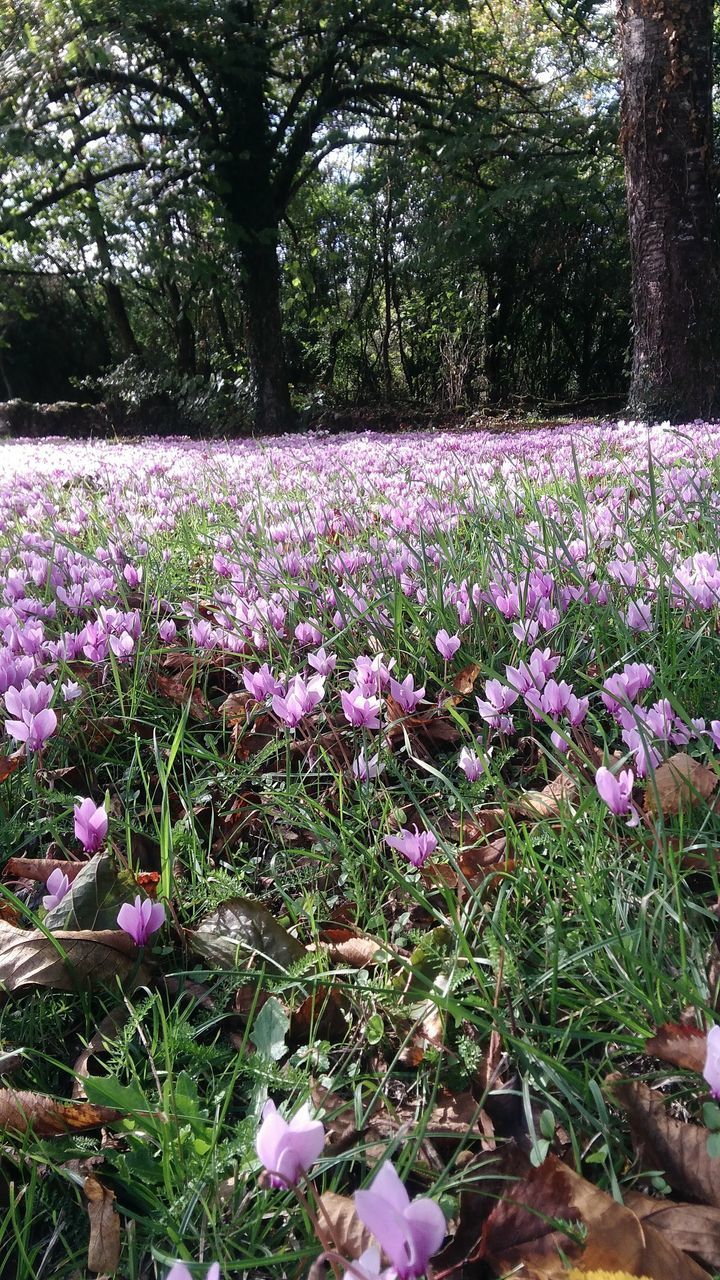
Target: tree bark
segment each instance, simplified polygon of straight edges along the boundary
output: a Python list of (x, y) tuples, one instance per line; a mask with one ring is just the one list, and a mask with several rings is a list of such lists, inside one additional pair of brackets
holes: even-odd
[(298, 427), (292, 406), (284, 351), (281, 300), (281, 278), (277, 251), (280, 217), (273, 190), (273, 159), (266, 99), (266, 85), (268, 74), (267, 32), (258, 20), (253, 0), (232, 0), (226, 13), (225, 69), (225, 156), (220, 168), (225, 190), (223, 198), (229, 221), (229, 235), (238, 252), (243, 271), (243, 294), (247, 346), (255, 399), (255, 432), (262, 435), (288, 432)]
[(89, 224), (103, 272), (102, 288), (105, 294), (109, 315), (117, 337), (124, 359), (132, 357), (142, 358), (142, 350), (133, 330), (122, 291), (117, 283), (110, 248), (100, 207), (93, 187), (88, 185), (89, 204), (88, 209)]
[(634, 417), (650, 421), (665, 420), (684, 421), (707, 416), (712, 412), (716, 385), (716, 326), (713, 315), (716, 277), (716, 261), (713, 237), (712, 146), (712, 64), (713, 0), (618, 0), (618, 18), (622, 63), (622, 136), (630, 232), (634, 342), (629, 410)]

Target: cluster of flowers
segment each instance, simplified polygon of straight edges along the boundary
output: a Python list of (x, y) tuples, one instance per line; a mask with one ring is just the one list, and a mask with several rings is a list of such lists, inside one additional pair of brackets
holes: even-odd
[[(439, 1205), (428, 1196), (411, 1199), (393, 1164), (387, 1160), (381, 1166), (367, 1189), (355, 1192), (354, 1200), (357, 1217), (378, 1241), (355, 1260), (346, 1260), (345, 1280), (418, 1280), (425, 1272), (431, 1257), (440, 1248), (446, 1233), (446, 1219)], [(326, 1132), (321, 1122), (312, 1118), (308, 1105), (303, 1105), (288, 1123), (270, 1099), (265, 1105), (256, 1140), (256, 1149), (270, 1187), (285, 1189), (297, 1187), (322, 1153)], [(192, 1280), (185, 1264), (177, 1263), (170, 1272), (166, 1280)], [(208, 1271), (206, 1280), (219, 1280), (219, 1267), (215, 1262)], [(391, 1266), (382, 1268), (381, 1249)]]

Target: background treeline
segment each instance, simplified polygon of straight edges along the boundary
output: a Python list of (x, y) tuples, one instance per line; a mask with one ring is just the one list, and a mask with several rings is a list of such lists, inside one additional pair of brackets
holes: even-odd
[(0, 399), (101, 399), (132, 404), (173, 401), (197, 426), (238, 427), (254, 413), (259, 430), (284, 429), (298, 410), (307, 421), (326, 409), (362, 405), (429, 406), (444, 411), (500, 406), (556, 411), (571, 404), (620, 408), (627, 385), (630, 338), (630, 290), (623, 168), (618, 143), (618, 75), (612, 7), (587, 0), (488, 0), (435, 4), (414, 0), (342, 0), (298, 5), (210, 0), (6, 0), (2, 13), (2, 99), (0, 123)]

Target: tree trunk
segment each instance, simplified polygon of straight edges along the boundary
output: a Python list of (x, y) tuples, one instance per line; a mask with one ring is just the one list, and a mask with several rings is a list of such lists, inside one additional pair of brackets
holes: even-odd
[(629, 410), (635, 417), (650, 421), (664, 420), (685, 421), (711, 414), (716, 384), (714, 301), (716, 264), (713, 244), (712, 145), (712, 0), (617, 0), (623, 75), (622, 136), (630, 230), (634, 343)]
[(271, 133), (266, 98), (268, 69), (267, 32), (257, 15), (254, 0), (231, 0), (226, 11), (223, 62), (225, 125), (225, 155), (218, 168), (225, 188), (222, 197), (227, 212), (229, 236), (239, 254), (243, 272), (243, 296), (248, 354), (255, 399), (255, 431), (262, 435), (286, 432), (297, 428), (297, 420), (292, 408), (283, 339), (280, 268), (277, 253), (280, 217), (273, 189)]
[(101, 211), (93, 186), (88, 185), (88, 218), (103, 274), (102, 286), (107, 302), (108, 312), (124, 358), (137, 357), (142, 359), (142, 350), (133, 330), (122, 292), (114, 277), (114, 266)]
[(241, 258), (244, 274), (243, 296), (246, 320), (246, 338), (255, 395), (255, 429), (259, 435), (287, 432), (296, 428), (297, 422), (291, 402), (283, 342), (280, 284), (280, 272), (275, 241), (268, 241), (257, 235), (241, 247)]

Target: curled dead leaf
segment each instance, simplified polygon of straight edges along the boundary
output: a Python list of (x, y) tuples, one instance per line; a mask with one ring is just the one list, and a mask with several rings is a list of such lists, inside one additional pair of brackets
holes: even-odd
[(639, 1192), (630, 1191), (625, 1196), (625, 1203), (641, 1221), (669, 1238), (675, 1247), (682, 1251), (693, 1255), (713, 1271), (720, 1270), (720, 1208), (651, 1198)]
[(720, 776), (685, 753), (680, 752), (674, 755), (660, 766), (649, 776), (645, 799), (646, 812), (668, 816), (675, 815), (682, 809), (690, 807), (702, 799), (707, 801), (714, 793), (720, 782)]
[(373, 1242), (373, 1237), (357, 1216), (353, 1199), (331, 1192), (326, 1192), (319, 1197), (317, 1219), (321, 1241), (325, 1249), (333, 1250), (346, 1259), (358, 1258)]
[(674, 1119), (668, 1112), (663, 1095), (641, 1082), (610, 1076), (606, 1082), (606, 1089), (612, 1101), (622, 1109), (628, 1117), (633, 1143), (640, 1162), (646, 1169), (663, 1172), (668, 1183), (681, 1194), (705, 1204), (720, 1207), (720, 1162), (709, 1155), (707, 1149), (708, 1130), (703, 1127)]
[(707, 1046), (706, 1033), (695, 1027), (676, 1024), (663, 1024), (656, 1031), (654, 1036), (646, 1040), (645, 1047), (647, 1053), (679, 1067), (688, 1069), (702, 1074), (705, 1062)]
[(10, 858), (5, 865), (5, 871), (8, 876), (14, 878), (23, 878), (46, 883), (50, 875), (56, 870), (60, 870), (72, 882), (86, 864), (85, 861), (74, 861), (62, 859)]
[(59, 1102), (47, 1096), (31, 1092), (0, 1089), (0, 1130), (15, 1133), (24, 1133), (30, 1131), (43, 1138), (62, 1134), (83, 1132), (114, 1123), (121, 1118), (121, 1113), (111, 1108), (92, 1105), (86, 1102)]
[[(125, 932), (105, 930), (59, 931), (50, 937), (39, 929), (24, 930), (0, 919), (0, 989), (11, 992), (26, 986), (37, 986), (69, 991), (127, 978), (136, 971), (138, 950)], [(142, 966), (136, 973), (137, 982), (147, 980), (147, 970)]]
[(115, 1193), (93, 1176), (88, 1176), (83, 1183), (83, 1191), (88, 1203), (88, 1214), (90, 1226), (90, 1237), (88, 1247), (88, 1271), (110, 1275), (116, 1272), (120, 1258), (120, 1219), (115, 1208)]

